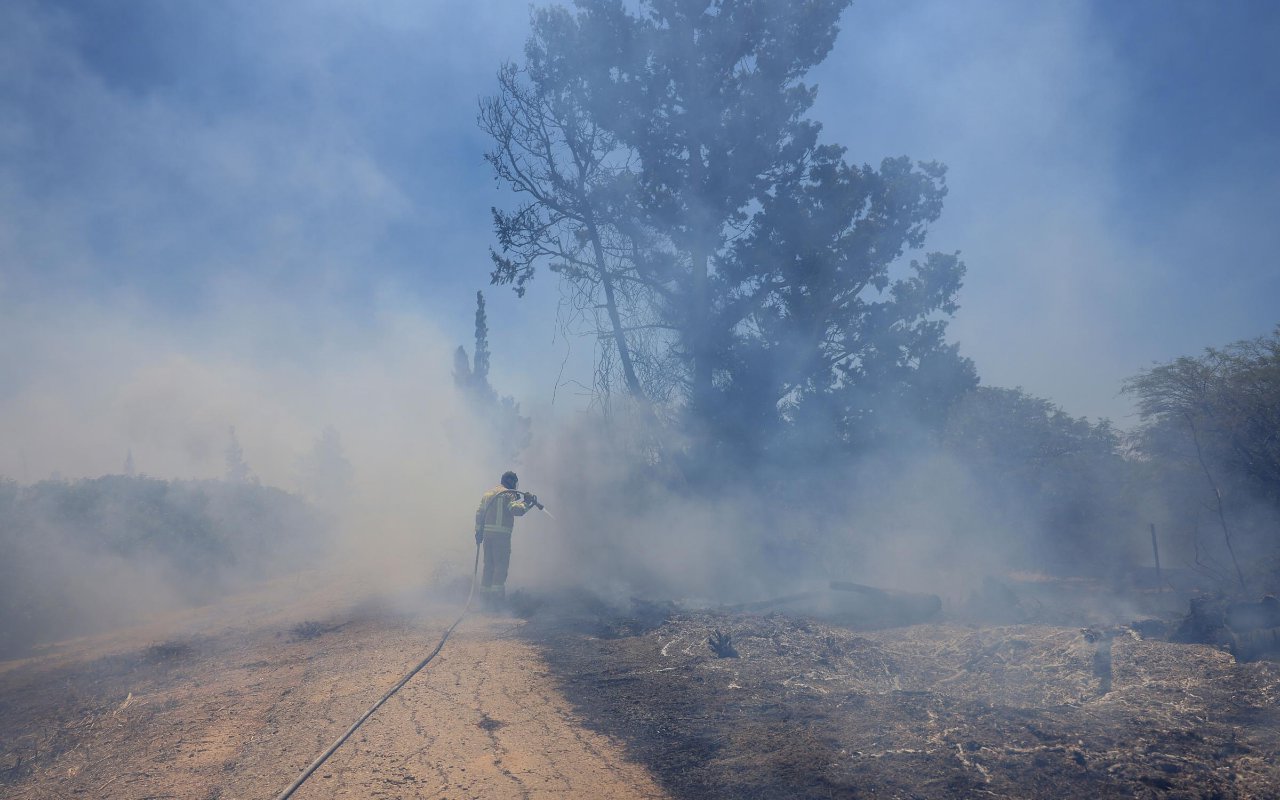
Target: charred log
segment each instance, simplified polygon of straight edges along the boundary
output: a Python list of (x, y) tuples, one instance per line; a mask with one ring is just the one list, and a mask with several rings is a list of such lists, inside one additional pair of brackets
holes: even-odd
[(1280, 627), (1280, 600), (1271, 595), (1267, 595), (1258, 603), (1238, 603), (1228, 606), (1226, 613), (1226, 624), (1234, 631), (1243, 632), (1266, 628), (1275, 628)]
[(1240, 661), (1249, 661), (1280, 658), (1280, 601), (1270, 594), (1258, 602), (1231, 603), (1221, 595), (1192, 598), (1188, 613), (1169, 640), (1178, 642), (1211, 644), (1226, 649)]
[(865, 598), (887, 618), (894, 620), (899, 624), (912, 624), (932, 619), (940, 613), (942, 607), (941, 598), (937, 595), (884, 589), (846, 581), (831, 581), (829, 585), (832, 590), (857, 593)]

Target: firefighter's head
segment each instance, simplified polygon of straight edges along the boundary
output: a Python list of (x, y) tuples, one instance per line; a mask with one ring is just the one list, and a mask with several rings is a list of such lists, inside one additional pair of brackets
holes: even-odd
[(518, 483), (518, 477), (516, 473), (512, 471), (506, 471), (501, 477), (500, 481), (502, 486), (509, 490), (515, 490)]

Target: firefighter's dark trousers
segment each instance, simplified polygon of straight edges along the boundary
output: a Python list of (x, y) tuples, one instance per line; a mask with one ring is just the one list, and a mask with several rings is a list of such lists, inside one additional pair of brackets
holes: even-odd
[(483, 542), (484, 560), (480, 591), (493, 595), (504, 596), (511, 551), (512, 533), (485, 532)]

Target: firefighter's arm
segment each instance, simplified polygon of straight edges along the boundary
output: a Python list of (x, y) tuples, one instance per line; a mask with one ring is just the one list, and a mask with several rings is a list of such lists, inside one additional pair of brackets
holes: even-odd
[(512, 500), (509, 507), (513, 516), (522, 516), (528, 512), (534, 505), (536, 501), (536, 497), (527, 494), (523, 494), (517, 499)]

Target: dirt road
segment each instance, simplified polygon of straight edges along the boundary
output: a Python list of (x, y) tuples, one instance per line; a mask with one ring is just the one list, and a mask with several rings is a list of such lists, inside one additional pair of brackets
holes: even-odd
[[(233, 626), (206, 625), (202, 632), (162, 640), (143, 634), (78, 642), (41, 657), (0, 667), (0, 798), (272, 798), (434, 645), (452, 617), (447, 613), (413, 616), (369, 608), (314, 620), (271, 614), (249, 614)], [(473, 615), (457, 630), (440, 656), (376, 713), (294, 796), (298, 798), (657, 798), (665, 796), (644, 769), (626, 760), (616, 742), (585, 729), (555, 688), (537, 651), (518, 637), (518, 621)]]
[[(1125, 625), (1086, 629), (1074, 624), (979, 625), (954, 621), (860, 631), (800, 616), (678, 609), (674, 604), (632, 601), (632, 608), (613, 608), (581, 594), (521, 600), (531, 621), (469, 616), (436, 659), (372, 717), (294, 797), (299, 798), (725, 798), (1051, 798), (1276, 797), (1280, 778), (1280, 664), (1241, 662), (1213, 646), (1172, 643)], [(63, 644), (24, 662), (0, 663), (0, 798), (272, 798), (434, 645), (460, 605), (455, 599), (426, 614), (420, 597), (374, 607), (329, 594), (304, 608), (267, 594), (210, 609), (205, 619), (182, 617), (159, 627)], [(738, 657), (720, 658), (707, 644), (719, 632), (732, 639)]]

